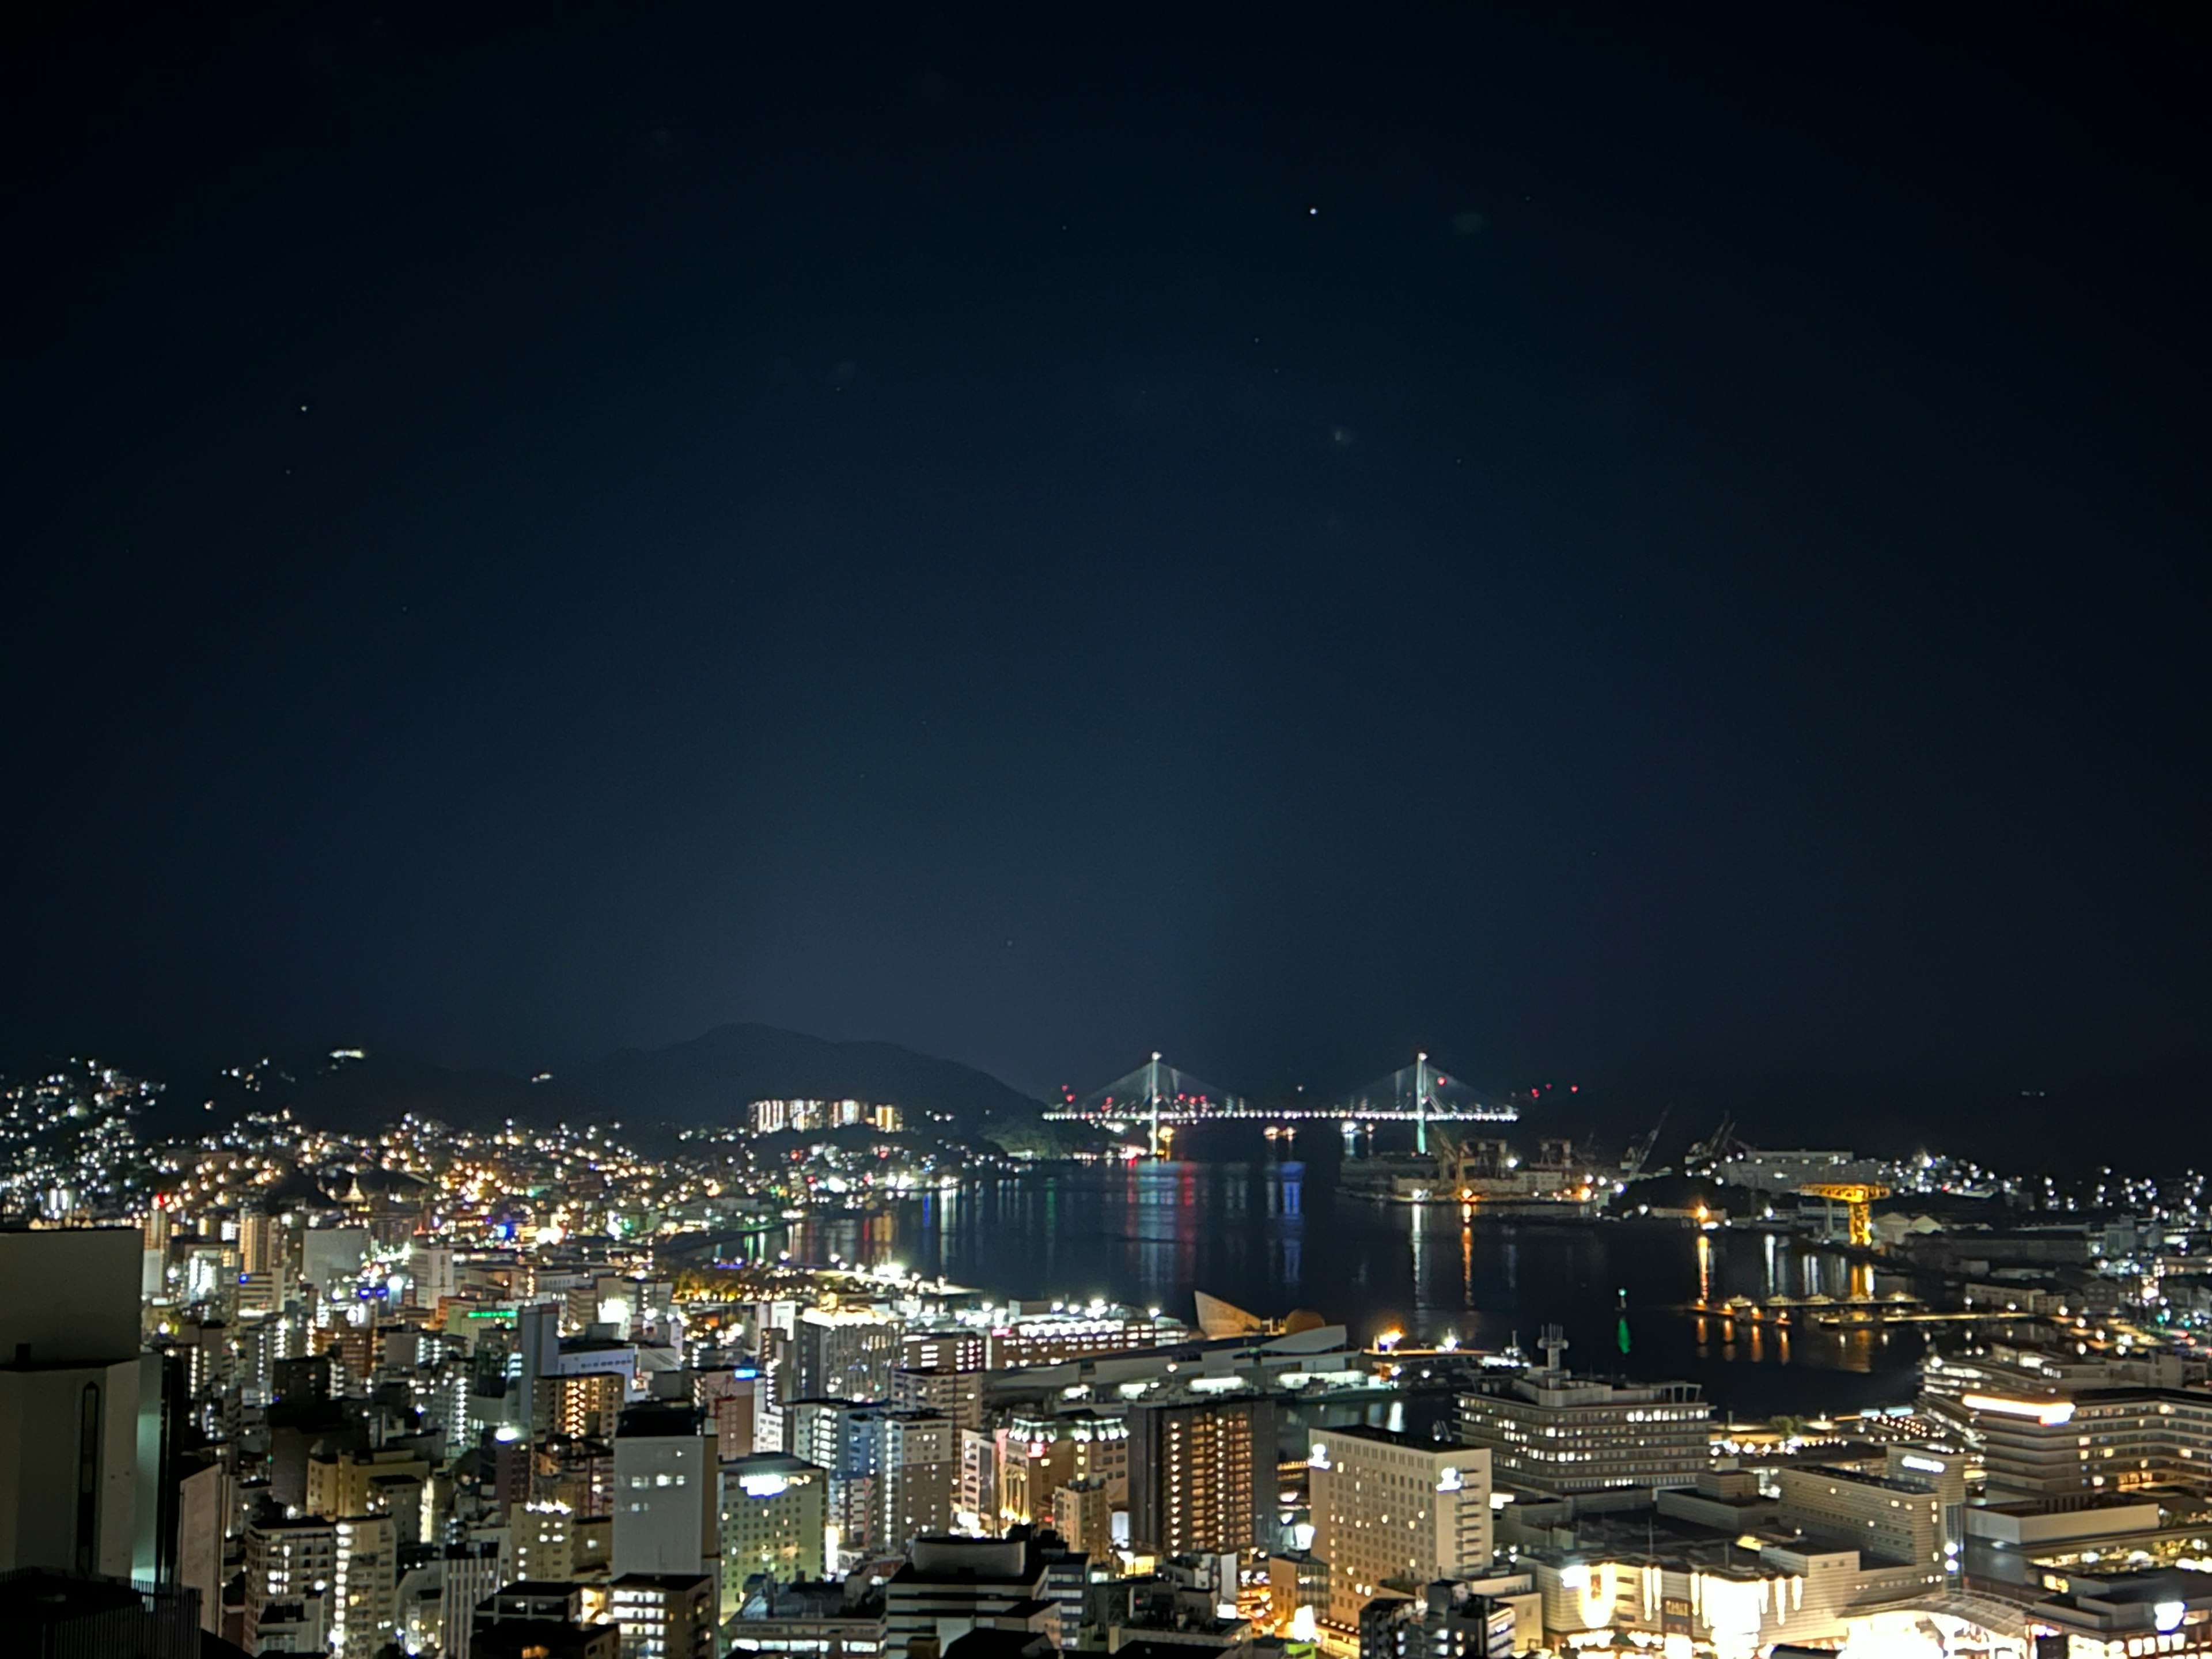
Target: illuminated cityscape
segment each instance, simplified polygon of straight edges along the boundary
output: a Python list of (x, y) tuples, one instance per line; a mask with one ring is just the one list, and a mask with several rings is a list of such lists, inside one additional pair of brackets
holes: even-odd
[[(286, 1106), (281, 1066), (241, 1067), (252, 1109), (192, 1138), (152, 1133), (164, 1085), (84, 1060), (8, 1088), (5, 1262), (13, 1566), (72, 1570), (141, 1584), (147, 1620), (182, 1618), (249, 1652), (940, 1655), (981, 1634), (1022, 1652), (1159, 1644), (1212, 1654), (1668, 1651), (1739, 1659), (1793, 1646), (1884, 1651), (1912, 1632), (1949, 1650), (2019, 1655), (2062, 1638), (2093, 1654), (2188, 1652), (2211, 1614), (2212, 1231), (2199, 1176), (2027, 1178), (1926, 1152), (1902, 1160), (1750, 1148), (1729, 1124), (1674, 1149), (1652, 1133), (1601, 1155), (1517, 1121), (1477, 1173), (1443, 1123), (1430, 1152), (1374, 1150), (1347, 1115), (1334, 1200), (1419, 1254), (1431, 1232), (1486, 1253), (1559, 1229), (1681, 1263), (1681, 1295), (1665, 1306), (1621, 1291), (1611, 1342), (1587, 1365), (1557, 1325), (1494, 1347), (1458, 1328), (1380, 1327), (1357, 1307), (1254, 1312), (1207, 1293), (1180, 1310), (1074, 1297), (1029, 1302), (899, 1261), (804, 1254), (825, 1225), (874, 1229), (916, 1207), (1070, 1179), (1187, 1184), (1194, 1168), (1154, 1154), (1148, 1115), (1133, 1110), (1059, 1156), (908, 1131), (899, 1103), (747, 1102), (732, 1128), (661, 1132), (648, 1154), (613, 1126), (458, 1129), (410, 1114), (372, 1133), (310, 1127)], [(1638, 1360), (1675, 1334), (1699, 1363), (1783, 1364), (1804, 1382), (1900, 1334), (1925, 1345), (1878, 1405), (1748, 1418)], [(1714, 1274), (1740, 1239), (1832, 1287), (1728, 1291)], [(1212, 1128), (1252, 1137), (1285, 1193), (1310, 1183), (1290, 1139), (1260, 1135), (1246, 1102)], [(43, 1501), (66, 1453), (101, 1468), (85, 1508)]]
[(2212, 4), (2085, 0), (1217, 7), (27, 1), (0, 27), (9, 258), (0, 758), (0, 1659), (2212, 1659)]

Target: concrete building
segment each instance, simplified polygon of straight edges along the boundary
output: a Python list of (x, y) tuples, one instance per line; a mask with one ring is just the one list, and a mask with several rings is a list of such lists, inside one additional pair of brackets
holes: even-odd
[(755, 1435), (757, 1377), (751, 1374), (722, 1370), (700, 1375), (695, 1385), (695, 1402), (708, 1411), (714, 1421), (720, 1455), (724, 1460), (751, 1455), (757, 1449)]
[(959, 1467), (957, 1431), (949, 1417), (931, 1412), (891, 1410), (878, 1413), (881, 1513), (874, 1533), (881, 1549), (901, 1552), (917, 1535), (946, 1533), (951, 1526)]
[(1053, 1365), (1069, 1361), (1152, 1348), (1185, 1335), (1182, 1327), (1170, 1323), (1164, 1336), (1160, 1322), (1135, 1315), (1111, 1315), (1073, 1309), (1055, 1311), (1031, 1311), (1014, 1316), (988, 1331), (985, 1369), (993, 1370)]
[(2171, 1482), (2212, 1491), (2212, 1392), (2185, 1385), (2201, 1375), (2201, 1364), (2173, 1353), (2087, 1359), (1993, 1345), (1990, 1352), (1963, 1355), (1931, 1354), (1923, 1367), (1921, 1407), (1983, 1451), (1992, 1501), (2120, 1492)]
[(2110, 1571), (2071, 1573), (2056, 1581), (2058, 1587), (2028, 1609), (2039, 1626), (2057, 1631), (2067, 1659), (2148, 1659), (2151, 1656), (2193, 1656), (2212, 1652), (2212, 1584), (2203, 1573), (2167, 1567), (2139, 1571)]
[(1964, 1571), (1971, 1577), (2010, 1585), (2041, 1587), (2047, 1573), (2063, 1574), (2112, 1559), (2128, 1560), (2138, 1549), (2148, 1553), (2158, 1546), (2165, 1519), (2160, 1504), (2150, 1497), (2116, 1498), (2035, 1499), (1973, 1507), (1964, 1511)]
[(1060, 1622), (1058, 1605), (1048, 1595), (1049, 1566), (1043, 1547), (1033, 1534), (1001, 1539), (921, 1537), (886, 1587), (886, 1652), (894, 1659), (904, 1659), (916, 1638), (933, 1640), (940, 1655), (956, 1638), (977, 1627), (1029, 1629), (1056, 1638)]
[(915, 1370), (901, 1368), (892, 1372), (892, 1403), (901, 1410), (937, 1413), (951, 1419), (956, 1430), (978, 1430), (982, 1426), (981, 1377), (976, 1370)]
[(428, 1458), (410, 1449), (392, 1449), (369, 1452), (340, 1452), (310, 1455), (306, 1464), (306, 1501), (302, 1507), (310, 1513), (332, 1518), (378, 1512), (389, 1507), (390, 1483), (394, 1478), (412, 1482), (416, 1492), (431, 1474)]
[(1718, 1659), (1751, 1659), (1779, 1643), (1835, 1646), (1848, 1635), (1847, 1621), (1862, 1606), (1900, 1604), (1925, 1589), (1925, 1572), (1918, 1567), (1869, 1567), (1856, 1550), (1765, 1542), (1753, 1553), (1734, 1540), (1717, 1539), (1696, 1547), (1544, 1553), (1533, 1562), (1548, 1646), (1579, 1648), (1605, 1631), (1661, 1642), (1678, 1637)]
[(1073, 1481), (1054, 1490), (1052, 1501), (1051, 1525), (1073, 1549), (1102, 1559), (1112, 1550), (1112, 1507), (1105, 1480), (1098, 1476)]
[(258, 1516), (246, 1530), (245, 1553), (245, 1645), (252, 1651), (262, 1651), (265, 1642), (262, 1626), (268, 1622), (295, 1623), (292, 1613), (312, 1597), (326, 1595), (336, 1578), (338, 1540), (336, 1522), (315, 1516), (289, 1518), (273, 1514)]
[(1857, 1548), (1864, 1559), (1885, 1565), (1917, 1566), (1932, 1585), (1943, 1577), (1946, 1559), (1943, 1504), (1938, 1493), (1929, 1484), (1893, 1480), (1838, 1468), (1787, 1468), (1776, 1472), (1779, 1522), (1815, 1540)]
[(1489, 1450), (1498, 1486), (1555, 1496), (1618, 1489), (1689, 1487), (1707, 1467), (1711, 1408), (1694, 1383), (1626, 1384), (1574, 1376), (1555, 1366), (1458, 1396), (1459, 1439)]
[(1437, 1443), (1376, 1429), (1356, 1428), (1315, 1432), (1308, 1461), (1314, 1555), (1329, 1565), (1328, 1623), (1342, 1630), (1358, 1630), (1360, 1609), (1392, 1579), (1422, 1584), (1438, 1579), (1468, 1579), (1486, 1571), (1492, 1553), (1491, 1456), (1484, 1448)]
[(1358, 1621), (1359, 1659), (1509, 1659), (1515, 1650), (1516, 1614), (1511, 1605), (1470, 1592), (1466, 1583), (1438, 1579), (1410, 1594), (1393, 1589), (1376, 1595), (1362, 1607)]
[(722, 1630), (724, 1651), (733, 1656), (808, 1656), (811, 1659), (878, 1659), (884, 1653), (887, 1631), (886, 1602), (880, 1590), (867, 1590), (854, 1582), (816, 1582), (781, 1584), (747, 1600), (736, 1614), (726, 1620)]
[[(993, 1449), (989, 1460), (996, 1483), (996, 1522), (984, 1529), (1048, 1522), (1054, 1492), (1070, 1483), (1095, 1478), (1103, 1481), (1109, 1506), (1127, 1504), (1132, 1446), (1130, 1420), (1086, 1407), (1051, 1414), (1030, 1410), (1014, 1413), (992, 1431)], [(968, 1474), (963, 1441), (963, 1492)]]
[(560, 1583), (572, 1580), (582, 1571), (606, 1565), (605, 1561), (592, 1562), (580, 1554), (577, 1521), (568, 1506), (555, 1504), (530, 1504), (510, 1510), (505, 1528), (508, 1538), (509, 1570), (518, 1581)]
[(623, 1659), (713, 1659), (716, 1644), (716, 1579), (704, 1575), (630, 1573), (617, 1577), (609, 1588), (610, 1620), (620, 1629)]
[(909, 1329), (901, 1338), (899, 1368), (923, 1373), (979, 1371), (986, 1368), (987, 1344), (984, 1332), (970, 1328)]
[(390, 1516), (361, 1516), (335, 1521), (329, 1638), (334, 1659), (356, 1659), (373, 1654), (392, 1638), (395, 1632), (398, 1543), (396, 1524)]
[(1137, 1403), (1129, 1413), (1129, 1514), (1132, 1547), (1158, 1555), (1267, 1550), (1276, 1544), (1277, 1425), (1275, 1402), (1268, 1397), (1248, 1395)]
[(858, 1401), (887, 1402), (890, 1395), (890, 1372), (898, 1364), (901, 1327), (897, 1320), (868, 1310), (808, 1308), (799, 1312), (793, 1328), (790, 1354), (792, 1382), (788, 1399), (839, 1398)]
[(741, 1605), (747, 1580), (763, 1572), (780, 1583), (821, 1577), (827, 1570), (825, 1543), (829, 1476), (826, 1471), (802, 1459), (782, 1454), (758, 1454), (723, 1462), (720, 1473), (721, 1607), (734, 1610)]
[(470, 1659), (474, 1626), (473, 1614), (477, 1605), (494, 1593), (507, 1578), (498, 1541), (480, 1540), (447, 1547), (440, 1562), (442, 1586), (440, 1601), (438, 1650), (441, 1659)]
[(713, 1435), (700, 1431), (698, 1412), (690, 1407), (635, 1407), (626, 1413), (613, 1446), (615, 1492), (611, 1571), (617, 1577), (641, 1575), (689, 1579), (704, 1574), (719, 1580), (719, 1467)]
[(0, 1570), (34, 1567), (151, 1581), (161, 1576), (165, 1546), (160, 1519), (166, 1450), (163, 1361), (140, 1350), (139, 1315), (142, 1234), (137, 1227), (0, 1232)]
[(211, 1634), (221, 1635), (226, 1545), (235, 1507), (235, 1485), (228, 1468), (220, 1460), (208, 1462), (184, 1478), (179, 1486), (178, 1513), (177, 1581), (179, 1587), (198, 1592), (201, 1627)]
[[(805, 1399), (793, 1401), (786, 1414), (790, 1455), (827, 1472), (826, 1522), (835, 1529), (838, 1549), (859, 1552), (878, 1548), (884, 1509), (882, 1410), (877, 1406), (842, 1399)], [(839, 1564), (832, 1560), (828, 1570), (836, 1571)]]

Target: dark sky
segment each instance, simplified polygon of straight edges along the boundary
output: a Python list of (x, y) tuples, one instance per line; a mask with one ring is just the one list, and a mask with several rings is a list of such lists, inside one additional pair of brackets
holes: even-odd
[(1036, 1087), (1101, 1082), (1154, 1047), (1231, 1085), (1350, 1082), (1429, 1048), (1479, 1082), (1838, 1074), (2000, 1087), (2203, 1064), (2208, 1038), (2208, 159), (2205, 40), (2178, 9), (1838, 6), (1372, 9), (384, 7), (31, 11), (6, 43), (5, 784), (0, 1054), (369, 1042), (457, 1062), (536, 1066), (744, 1018), (911, 1042)]

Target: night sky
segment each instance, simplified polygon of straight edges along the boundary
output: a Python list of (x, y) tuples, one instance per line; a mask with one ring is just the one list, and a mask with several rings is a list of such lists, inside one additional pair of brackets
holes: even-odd
[(1996, 1093), (2119, 1075), (2208, 1076), (2208, 576), (2209, 52), (2183, 10), (2033, 7), (992, 9), (371, 7), (32, 9), (4, 42), (7, 308), (0, 1054), (232, 1054), (358, 1041), (454, 1063), (530, 1068), (745, 1019), (910, 1043), (1039, 1090), (1103, 1082), (1153, 1048), (1232, 1087), (1343, 1086), (1430, 1050), (1482, 1085), (1784, 1086), (1822, 1079)]

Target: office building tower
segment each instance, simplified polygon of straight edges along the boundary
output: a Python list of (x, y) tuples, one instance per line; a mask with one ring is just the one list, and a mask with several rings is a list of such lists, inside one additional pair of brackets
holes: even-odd
[(825, 1553), (830, 1478), (827, 1471), (797, 1457), (772, 1452), (724, 1461), (720, 1471), (721, 1605), (733, 1612), (742, 1604), (746, 1581), (762, 1573), (781, 1583), (822, 1577), (832, 1566)]
[(1277, 1428), (1274, 1401), (1259, 1395), (1139, 1403), (1128, 1413), (1128, 1474), (1130, 1528), (1132, 1547), (1155, 1554), (1217, 1553), (1272, 1548), (1276, 1540)]
[(1492, 1553), (1491, 1458), (1486, 1449), (1435, 1442), (1373, 1428), (1314, 1431), (1308, 1461), (1314, 1555), (1329, 1565), (1328, 1623), (1346, 1631), (1358, 1628), (1360, 1609), (1391, 1579), (1414, 1583), (1476, 1577), (1486, 1571)]
[(1697, 1384), (1684, 1382), (1632, 1385), (1577, 1376), (1557, 1365), (1458, 1396), (1458, 1439), (1490, 1450), (1495, 1479), (1501, 1486), (1549, 1495), (1569, 1495), (1628, 1488), (1670, 1488), (1692, 1486), (1707, 1465), (1710, 1410)]
[(688, 1580), (706, 1573), (719, 1580), (719, 1464), (713, 1435), (701, 1431), (699, 1412), (689, 1407), (640, 1407), (625, 1413), (613, 1445), (614, 1504), (611, 1571), (617, 1579), (636, 1576)]

